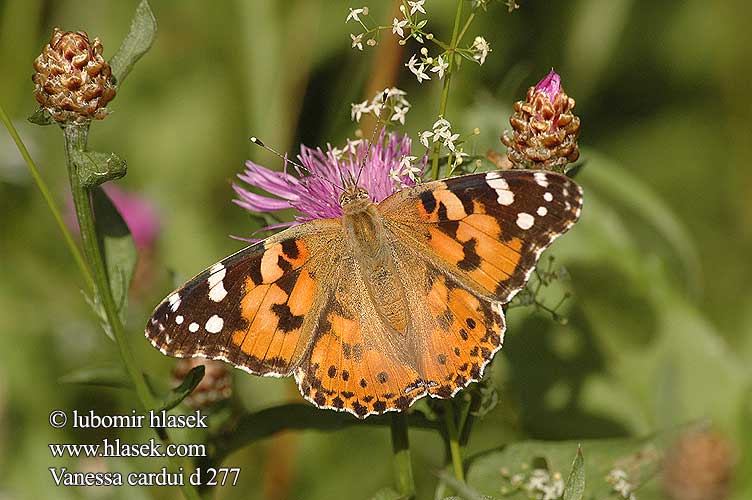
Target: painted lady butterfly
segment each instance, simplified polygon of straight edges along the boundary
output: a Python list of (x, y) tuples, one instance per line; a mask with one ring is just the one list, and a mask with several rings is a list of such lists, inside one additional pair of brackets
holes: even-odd
[(346, 411), (358, 417), (405, 409), (424, 395), (449, 399), (460, 389), (481, 378), (484, 369), (502, 345), (506, 325), (502, 306), (524, 287), (542, 251), (577, 221), (582, 205), (582, 190), (565, 176), (546, 172), (511, 170), (474, 174), (425, 183), (398, 191), (377, 205), (371, 202), (365, 189), (350, 185), (339, 198), (345, 215), (336, 219), (319, 219), (294, 226), (247, 248), (210, 267), (169, 296), (155, 309), (145, 334), (162, 353), (178, 357), (203, 357), (222, 360), (250, 373), (277, 377), (294, 375), (303, 397), (318, 407)]

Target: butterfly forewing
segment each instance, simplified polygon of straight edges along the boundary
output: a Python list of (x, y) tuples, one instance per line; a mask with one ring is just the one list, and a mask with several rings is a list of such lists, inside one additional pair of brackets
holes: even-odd
[(203, 357), (228, 361), (240, 368), (255, 374), (278, 376), (288, 375), (299, 364), (311, 341), (314, 314), (321, 305), (318, 300), (320, 284), (338, 256), (337, 252), (320, 252), (319, 249), (334, 249), (342, 243), (339, 220), (326, 219), (295, 227), (245, 249), (205, 270), (165, 299), (155, 310), (147, 325), (146, 334), (152, 344), (165, 354), (178, 357)]
[(556, 238), (568, 230), (579, 219), (582, 203), (582, 190), (564, 175), (545, 172), (523, 171), (494, 171), (426, 183), (396, 193), (382, 202), (379, 206), (389, 226), (399, 237), (411, 240), (416, 247), (434, 259), (440, 268), (453, 275), (491, 300), (506, 303), (524, 286), (542, 251)]

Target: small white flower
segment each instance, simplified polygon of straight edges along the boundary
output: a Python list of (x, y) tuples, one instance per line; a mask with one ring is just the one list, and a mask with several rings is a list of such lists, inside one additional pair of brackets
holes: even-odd
[(417, 57), (413, 54), (410, 59), (405, 65), (417, 78), (419, 83), (422, 83), (423, 80), (430, 80), (430, 76), (425, 73), (425, 63), (422, 63), (418, 66), (416, 66), (417, 62), (418, 62)]
[(491, 50), (490, 46), (484, 38), (480, 36), (476, 36), (473, 43), (472, 48), (474, 52), (473, 58), (481, 65), (483, 65), (485, 61), (487, 56)]
[(410, 7), (410, 15), (415, 14), (415, 12), (420, 12), (424, 14), (426, 14), (426, 12), (423, 6), (425, 2), (425, 0), (421, 0), (413, 1), (408, 0), (408, 3)]
[(517, 488), (521, 486), (524, 482), (525, 478), (524, 474), (518, 473), (517, 473), (510, 478), (510, 482), (513, 487)]
[(535, 469), (530, 476), (526, 485), (526, 489), (533, 491), (543, 491), (547, 484), (549, 480), (549, 476), (548, 472), (542, 469)]
[(352, 48), (357, 48), (362, 51), (363, 49), (362, 41), (363, 33), (357, 35), (351, 34), (350, 34), (352, 41)]
[(401, 172), (400, 168), (395, 169), (394, 167), (390, 168), (389, 176), (395, 185), (401, 186), (402, 182), (401, 176)]
[(360, 22), (360, 20), (359, 15), (362, 14), (366, 15), (368, 14), (368, 10), (367, 6), (362, 8), (353, 9), (351, 8), (349, 9), (349, 13), (346, 20), (346, 23), (352, 20), (355, 20), (356, 22)]
[(433, 72), (438, 73), (438, 79), (442, 79), (446, 70), (449, 66), (449, 64), (443, 60), (443, 56), (441, 55), (436, 59), (434, 67), (430, 70)]
[(392, 28), (392, 32), (393, 34), (397, 34), (401, 37), (404, 37), (404, 32), (403, 27), (407, 25), (408, 21), (404, 18), (401, 22), (396, 18), (394, 18)]
[(400, 163), (399, 165), (401, 170), (407, 172), (411, 169), (414, 168), (412, 164), (417, 158), (418, 157), (406, 155), (401, 158)]
[(368, 113), (371, 107), (368, 105), (368, 101), (364, 101), (360, 103), (351, 103), (351, 119), (355, 121), (355, 122), (359, 122), (363, 113)]
[(417, 71), (416, 63), (418, 62), (417, 58), (415, 54), (413, 54), (409, 60), (405, 65), (411, 72), (415, 74)]
[(422, 83), (423, 80), (429, 80), (431, 79), (429, 75), (425, 72), (425, 64), (421, 64), (419, 68), (417, 73), (414, 74), (417, 78), (419, 83)]
[(469, 154), (465, 153), (463, 149), (464, 148), (460, 148), (455, 151), (455, 159), (456, 157), (455, 163), (456, 165), (460, 165), (464, 162), (464, 158), (470, 157), (469, 156)]
[(406, 114), (409, 110), (409, 107), (396, 105), (394, 108), (394, 113), (391, 119), (393, 121), (398, 121), (404, 125), (405, 123)]
[(340, 149), (335, 147), (333, 149), (330, 145), (330, 151), (329, 151), (331, 155), (334, 159), (341, 159), (344, 152), (344, 149)]
[(427, 149), (429, 146), (429, 141), (434, 135), (434, 133), (430, 131), (424, 131), (419, 134), (420, 141)]
[(449, 149), (454, 153), (455, 151), (455, 146), (454, 141), (455, 141), (459, 138), (459, 134), (452, 134), (445, 138), (443, 145)]
[(438, 130), (443, 131), (447, 130), (451, 128), (451, 125), (449, 121), (442, 117), (438, 117), (440, 118), (434, 123), (432, 127), (435, 132)]
[(356, 140), (347, 139), (347, 143), (344, 149), (344, 152), (347, 152), (351, 154), (356, 154), (357, 150), (357, 147), (362, 143), (363, 139), (354, 139)]

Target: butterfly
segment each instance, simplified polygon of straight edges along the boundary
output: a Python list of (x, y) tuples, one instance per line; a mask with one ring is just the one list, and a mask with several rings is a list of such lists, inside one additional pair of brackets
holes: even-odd
[(209, 267), (167, 297), (156, 309), (148, 322), (145, 336), (164, 354), (177, 357), (201, 357), (222, 360), (250, 373), (275, 377), (294, 376), (303, 397), (320, 408), (348, 411), (359, 418), (406, 409), (421, 397), (449, 398), (470, 383), (481, 379), (484, 369), (502, 346), (506, 326), (503, 308), (525, 285), (542, 251), (577, 222), (582, 208), (582, 189), (564, 175), (542, 171), (506, 170), (464, 175), (404, 188), (375, 205), (365, 190), (352, 181), (339, 197), (344, 215), (339, 218), (313, 220), (288, 228)]

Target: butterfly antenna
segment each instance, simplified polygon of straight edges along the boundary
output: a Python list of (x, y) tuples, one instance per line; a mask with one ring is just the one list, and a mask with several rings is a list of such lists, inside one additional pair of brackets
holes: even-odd
[(329, 184), (336, 189), (344, 191), (343, 187), (337, 185), (324, 177), (316, 174), (296, 161), (289, 159), (288, 155), (283, 155), (274, 149), (267, 145), (262, 141), (253, 135), (250, 139), (250, 141), (255, 144), (277, 156), (285, 162), (285, 168), (288, 162), (300, 170)]
[(366, 154), (360, 164), (357, 177), (355, 181), (355, 185), (358, 185), (359, 180), (364, 169), (374, 143), (377, 133), (379, 130), (379, 125), (382, 123), (381, 118), (381, 114), (383, 110), (389, 96), (389, 92), (388, 89), (385, 89), (382, 95), (382, 107), (377, 116), (377, 122), (375, 126), (367, 149)]

